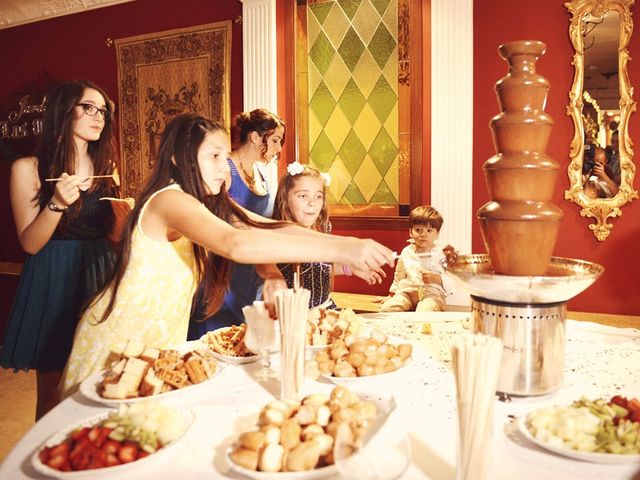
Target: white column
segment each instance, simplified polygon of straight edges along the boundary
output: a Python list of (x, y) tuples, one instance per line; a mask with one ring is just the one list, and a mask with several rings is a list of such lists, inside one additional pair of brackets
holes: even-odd
[[(264, 108), (277, 114), (277, 59), (276, 36), (276, 0), (240, 0), (243, 5), (242, 23), (243, 29), (243, 111), (249, 111), (259, 108)], [(278, 184), (278, 172), (277, 159), (264, 165), (258, 163), (258, 168), (267, 181), (273, 200)]]
[[(476, 215), (472, 210), (472, 180), (473, 170), (472, 151), (473, 129), (473, 0), (431, 0), (432, 77), (431, 82), (432, 91), (431, 106), (431, 203), (443, 216), (444, 222), (440, 235), (440, 244), (451, 243), (461, 254), (471, 253), (471, 228)], [(448, 303), (461, 305), (469, 302), (468, 292), (456, 292), (456, 298), (448, 299)]]
[(242, 23), (243, 31), (243, 87), (244, 111), (250, 111), (257, 108), (265, 108), (277, 114), (277, 68), (276, 31), (276, 0), (240, 0), (243, 5)]

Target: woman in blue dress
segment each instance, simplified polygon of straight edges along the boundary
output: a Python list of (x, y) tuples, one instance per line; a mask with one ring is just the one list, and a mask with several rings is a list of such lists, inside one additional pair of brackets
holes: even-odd
[[(235, 123), (238, 136), (238, 145), (231, 153), (228, 159), (230, 170), (230, 179), (227, 183), (229, 196), (247, 210), (268, 218), (272, 217), (275, 192), (258, 168), (259, 164), (269, 162), (280, 154), (285, 136), (285, 124), (278, 116), (264, 109), (257, 109), (250, 112), (243, 112), (236, 117)], [(188, 335), (189, 340), (197, 339), (209, 331), (244, 322), (242, 308), (263, 297), (268, 298), (277, 289), (287, 287), (276, 265), (247, 265), (233, 263), (232, 268), (231, 284), (219, 312), (208, 318), (203, 318), (204, 306), (201, 302), (201, 294), (196, 294)]]
[(38, 151), (34, 156), (16, 159), (11, 168), (10, 191), (11, 204), (19, 242), (27, 254), (14, 302), (9, 316), (0, 363), (2, 367), (24, 370), (35, 369), (37, 373), (37, 395), (36, 418), (40, 418), (58, 402), (57, 387), (70, 350), (80, 311), (84, 303), (101, 285), (114, 260), (109, 236), (115, 220), (110, 202), (100, 201), (101, 197), (114, 195), (115, 138), (111, 115), (113, 111), (112, 103), (101, 88), (89, 81), (65, 82), (56, 87), (48, 97)]

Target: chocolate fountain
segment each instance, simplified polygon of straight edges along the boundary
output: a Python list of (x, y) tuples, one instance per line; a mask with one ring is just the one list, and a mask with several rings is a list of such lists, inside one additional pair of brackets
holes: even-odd
[(548, 81), (535, 72), (535, 63), (545, 50), (545, 45), (538, 41), (517, 41), (501, 45), (498, 50), (509, 65), (509, 73), (497, 82), (495, 87), (501, 112), (491, 120), (490, 125), (497, 154), (486, 161), (483, 167), (491, 200), (479, 209), (477, 214), (488, 255), (460, 255), (454, 264), (446, 264), (444, 270), (470, 291), (474, 332), (497, 336), (504, 343), (497, 391), (505, 395), (539, 395), (551, 392), (562, 386), (564, 374), (566, 302), (590, 286), (603, 273), (603, 267), (589, 262), (552, 256), (563, 212), (550, 201), (553, 196), (559, 164), (544, 154), (554, 121), (544, 111), (549, 85)]

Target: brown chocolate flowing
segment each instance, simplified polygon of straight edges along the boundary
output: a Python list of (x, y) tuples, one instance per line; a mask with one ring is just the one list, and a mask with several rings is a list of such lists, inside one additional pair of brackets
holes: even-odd
[(549, 86), (548, 80), (535, 72), (535, 63), (545, 50), (545, 44), (538, 41), (515, 41), (499, 46), (499, 54), (509, 63), (509, 73), (497, 82), (495, 88), (501, 113), (492, 118), (490, 125), (497, 154), (485, 162), (483, 167), (491, 201), (480, 208), (477, 212), (485, 245), (496, 273), (508, 275), (543, 275), (546, 271), (556, 242), (562, 211), (550, 201), (554, 192), (559, 165), (545, 154), (554, 121), (544, 110)]

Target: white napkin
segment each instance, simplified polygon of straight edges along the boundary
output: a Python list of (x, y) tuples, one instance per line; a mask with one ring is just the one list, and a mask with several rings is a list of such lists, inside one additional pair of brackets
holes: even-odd
[(247, 329), (245, 335), (245, 343), (248, 349), (258, 354), (263, 350), (277, 351), (279, 347), (279, 323), (270, 318), (268, 311), (262, 301), (254, 301), (253, 305), (243, 307), (242, 311), (247, 325)]

